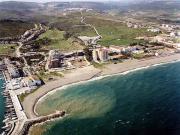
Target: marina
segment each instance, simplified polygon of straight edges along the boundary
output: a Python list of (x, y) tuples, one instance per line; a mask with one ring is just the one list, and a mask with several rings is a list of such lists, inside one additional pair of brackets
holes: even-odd
[(17, 131), (19, 130), (21, 126), (19, 125), (23, 125), (24, 120), (28, 119), (27, 118), (24, 112), (23, 113), (23, 109), (15, 92), (7, 88), (7, 83), (12, 81), (11, 80), (7, 75), (6, 76), (7, 72), (5, 69), (1, 74), (1, 77), (0, 77), (3, 82), (1, 88), (2, 89), (1, 94), (3, 96), (4, 100), (4, 110), (5, 108), (4, 115), (3, 126), (2, 126), (0, 131), (2, 132), (1, 135), (8, 135), (12, 134), (16, 135)]
[(37, 82), (28, 86), (26, 84), (25, 79), (29, 79), (27, 78), (33, 79), (33, 77), (32, 76), (26, 77), (20, 77), (18, 74), (16, 77), (11, 74), (12, 73), (10, 69), (9, 68), (10, 64), (6, 58), (4, 61), (5, 65), (3, 70), (1, 70), (0, 77), (0, 87), (1, 91), (0, 93), (2, 101), (5, 104), (0, 107), (4, 107), (4, 111), (3, 113), (3, 109), (1, 109), (2, 111), (0, 112), (3, 117), (1, 120), (0, 131), (0, 135), (15, 135), (24, 134), (28, 131), (24, 131), (24, 125), (28, 123), (28, 130), (33, 124), (38, 123), (40, 123), (48, 121), (50, 119), (52, 120), (56, 118), (61, 117), (65, 115), (65, 113), (64, 111), (56, 113), (46, 117), (38, 117), (35, 119), (28, 119), (20, 102), (18, 96), (19, 95), (22, 93), (24, 93), (29, 90), (29, 91), (33, 89), (31, 88), (36, 88), (35, 85)]
[(3, 74), (0, 72), (0, 76), (1, 80), (0, 78), (0, 133), (4, 130), (2, 129), (1, 128), (2, 127), (4, 126), (3, 120), (4, 121), (5, 106), (5, 98), (3, 97), (4, 89), (2, 89), (2, 88), (4, 84)]

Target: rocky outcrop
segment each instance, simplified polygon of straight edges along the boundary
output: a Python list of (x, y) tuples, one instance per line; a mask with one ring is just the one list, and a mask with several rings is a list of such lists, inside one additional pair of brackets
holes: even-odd
[(47, 116), (43, 116), (32, 120), (30, 120), (26, 122), (25, 123), (22, 130), (21, 131), (18, 135), (28, 135), (29, 130), (33, 125), (38, 124), (49, 121), (62, 117), (66, 116), (65, 115), (65, 111), (61, 111)]

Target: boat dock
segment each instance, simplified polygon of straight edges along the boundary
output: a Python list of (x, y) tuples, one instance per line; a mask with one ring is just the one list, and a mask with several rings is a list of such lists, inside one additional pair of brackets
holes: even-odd
[(4, 87), (4, 92), (3, 90), (2, 94), (5, 99), (5, 108), (4, 121), (3, 119), (4, 126), (2, 127), (3, 131), (2, 135), (16, 135), (20, 132), (23, 127), (24, 124), (27, 119), (27, 117), (23, 110), (23, 109), (15, 92), (16, 91), (10, 90), (9, 91), (6, 87), (6, 83), (11, 80), (10, 79), (8, 76), (7, 70), (6, 72), (5, 70), (2, 72), (4, 77), (5, 83), (3, 87)]
[(2, 91), (2, 94), (5, 99), (5, 112), (4, 119), (3, 121), (4, 125), (2, 128), (3, 131), (0, 135), (27, 135), (27, 133), (32, 125), (48, 121), (49, 120), (53, 120), (57, 118), (62, 117), (65, 115), (65, 111), (58, 112), (54, 114), (46, 116), (39, 117), (35, 119), (28, 119), (20, 102), (18, 98), (18, 95), (14, 89), (10, 89), (8, 86), (8, 84), (13, 82), (13, 78), (12, 78), (7, 70), (8, 69), (4, 69), (3, 73), (2, 71), (4, 77), (2, 79), (6, 80), (5, 81), (3, 88), (4, 88), (4, 91)]

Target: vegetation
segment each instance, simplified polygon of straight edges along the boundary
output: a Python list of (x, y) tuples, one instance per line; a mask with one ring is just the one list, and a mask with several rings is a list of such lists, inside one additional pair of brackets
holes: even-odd
[(28, 93), (22, 93), (22, 94), (18, 96), (18, 97), (21, 103), (22, 102), (23, 102), (25, 98), (25, 97), (29, 95)]
[[(99, 42), (99, 44), (106, 46), (113, 45), (127, 45), (131, 44), (135, 42), (140, 42), (140, 40), (136, 40), (135, 38), (139, 36), (151, 36), (155, 35), (155, 33), (149, 32), (145, 29), (144, 28), (138, 29), (128, 28), (125, 24), (111, 20), (104, 20), (104, 19), (99, 17), (95, 17), (89, 14), (88, 13), (85, 20), (87, 24), (91, 24), (94, 26), (95, 26), (99, 33), (103, 37)], [(58, 22), (60, 23), (54, 23), (53, 26), (68, 32), (75, 36), (95, 36), (97, 35), (92, 27), (84, 26), (77, 20), (79, 19), (80, 20), (81, 15), (78, 16), (78, 14), (71, 14), (72, 18), (64, 18), (60, 21), (59, 19)], [(73, 21), (71, 23), (63, 24), (66, 19), (67, 22), (71, 21), (69, 20)], [(73, 18), (74, 20), (70, 20)]]
[(75, 26), (77, 27), (73, 27), (68, 31), (71, 33), (75, 36), (96, 36), (97, 35), (92, 27), (88, 26)]
[(180, 43), (180, 38), (175, 38), (174, 41), (176, 43)]
[(63, 77), (63, 74), (59, 72), (46, 72), (43, 70), (41, 70), (38, 74), (39, 78), (46, 82), (52, 80), (56, 77)]
[(24, 22), (20, 21), (4, 20), (1, 20), (0, 23), (0, 38), (5, 37), (13, 37), (22, 35), (25, 31), (34, 27), (35, 26), (31, 23)]
[(92, 51), (89, 50), (87, 46), (85, 49), (84, 47), (84, 52), (87, 60), (91, 62), (93, 60)]
[(21, 103), (22, 102), (23, 102), (25, 98), (26, 97), (30, 94), (31, 94), (38, 90), (39, 88), (39, 87), (35, 89), (28, 93), (28, 92), (20, 94), (18, 97)]
[(39, 39), (47, 38), (50, 39), (51, 42), (50, 43), (48, 46), (43, 46), (47, 49), (57, 49), (63, 51), (69, 51), (83, 49), (83, 47), (76, 42), (74, 42), (74, 39), (72, 37), (68, 38), (66, 37), (65, 39), (64, 36), (65, 32), (64, 31), (60, 31), (56, 29), (51, 29), (53, 30), (49, 30), (45, 33), (41, 35)]
[(81, 16), (79, 12), (75, 13), (72, 13), (68, 15), (59, 17), (58, 18), (48, 19), (51, 21), (49, 21), (50, 23), (48, 24), (50, 28), (56, 28), (61, 31), (64, 31), (73, 32), (72, 29), (75, 25), (76, 26), (81, 25), (81, 21), (80, 23), (81, 18), (80, 18)]
[[(155, 35), (155, 33), (149, 32), (145, 29), (144, 28), (138, 29), (129, 28), (123, 23), (111, 20), (106, 20), (102, 17), (98, 17), (101, 15), (94, 16), (95, 12), (94, 14), (86, 13), (84, 13), (85, 17), (86, 17), (85, 21), (87, 24), (91, 24), (94, 26), (95, 26), (99, 33), (103, 37), (98, 43), (105, 46), (114, 45), (128, 45), (135, 42), (140, 42), (140, 41), (135, 39), (136, 37), (141, 36), (151, 36)], [(59, 29), (67, 32), (71, 35), (76, 36), (74, 37), (81, 36), (95, 36), (97, 35), (93, 28), (89, 26), (82, 26), (85, 25), (80, 22), (81, 18), (81, 14), (77, 13), (72, 13), (63, 17), (57, 18), (59, 19), (56, 18), (54, 22), (50, 23), (50, 27)]]
[(13, 44), (0, 44), (0, 55), (10, 55), (14, 53), (15, 51), (15, 49), (17, 45)]
[[(147, 30), (143, 28), (139, 29), (128, 28), (125, 24), (118, 22), (117, 22), (110, 20), (105, 20), (98, 18), (94, 18), (90, 17), (86, 19), (86, 22), (91, 24), (95, 26), (99, 33), (103, 38), (99, 41), (99, 44), (107, 46), (112, 45), (128, 45), (134, 42), (140, 42), (137, 40), (135, 40), (136, 37), (141, 36), (153, 36), (154, 34), (155, 33), (147, 32)], [(85, 33), (85, 31), (82, 32)]]
[(100, 63), (92, 62), (92, 64), (95, 68), (99, 68), (100, 69), (104, 68), (104, 64), (102, 63)]
[(140, 59), (145, 57), (145, 54), (143, 53), (139, 53), (141, 54), (133, 54), (133, 56), (132, 57), (136, 59)]

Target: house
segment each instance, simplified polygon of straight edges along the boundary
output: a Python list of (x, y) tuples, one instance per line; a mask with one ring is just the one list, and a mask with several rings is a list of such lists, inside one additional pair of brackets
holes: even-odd
[(132, 54), (140, 54), (144, 53), (144, 50), (136, 50), (132, 51)]
[(85, 45), (96, 45), (98, 41), (103, 37), (99, 36), (91, 37), (83, 36), (79, 36), (78, 38), (82, 41), (83, 41)]
[(126, 49), (123, 47), (111, 45), (109, 48), (110, 51), (113, 52), (120, 53)]
[(175, 31), (177, 32), (171, 32), (170, 35), (172, 37), (180, 37), (180, 31)]
[(11, 77), (12, 78), (16, 78), (20, 77), (20, 73), (19, 73), (18, 69), (13, 66), (8, 66), (10, 67), (7, 67), (9, 74)]
[(175, 37), (176, 36), (175, 32), (171, 32), (170, 35), (170, 37)]
[(168, 28), (170, 26), (167, 24), (162, 24), (161, 26), (164, 28)]
[(22, 87), (20, 81), (21, 83), (21, 78), (17, 78), (15, 79), (11, 79), (11, 81), (7, 82), (7, 88), (11, 90), (21, 89), (20, 88)]
[(157, 33), (161, 32), (160, 31), (160, 29), (158, 28), (154, 28), (150, 29), (147, 29), (147, 31)]
[(37, 76), (33, 75), (32, 76), (26, 77), (21, 81), (22, 86), (31, 88), (42, 85), (41, 81)]
[(175, 47), (179, 52), (180, 50), (180, 43), (178, 43), (174, 45), (174, 49)]

